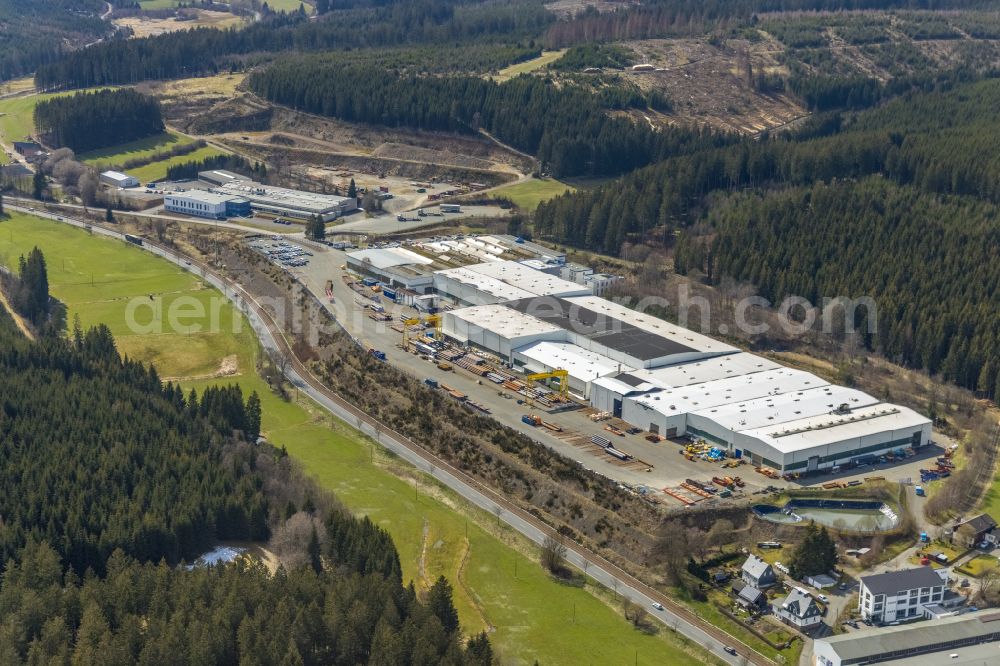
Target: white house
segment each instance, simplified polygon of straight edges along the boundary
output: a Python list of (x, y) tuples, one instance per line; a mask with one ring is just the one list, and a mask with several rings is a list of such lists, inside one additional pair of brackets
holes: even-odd
[(775, 615), (787, 623), (800, 629), (807, 629), (822, 623), (822, 612), (816, 603), (814, 598), (801, 588), (793, 588), (786, 598), (779, 602), (775, 602), (772, 606)]
[(876, 623), (884, 624), (927, 617), (924, 606), (940, 603), (943, 598), (947, 581), (930, 567), (919, 567), (869, 576), (861, 577), (858, 608), (862, 617)]

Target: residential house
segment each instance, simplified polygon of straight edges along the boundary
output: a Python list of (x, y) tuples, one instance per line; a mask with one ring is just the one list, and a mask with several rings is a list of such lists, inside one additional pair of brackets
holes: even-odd
[(738, 581), (734, 581), (732, 588), (736, 603), (745, 608), (755, 613), (763, 611), (767, 608), (767, 597), (762, 591), (751, 585)]
[(947, 581), (930, 567), (920, 567), (861, 577), (858, 607), (862, 617), (875, 623), (886, 624), (929, 616), (923, 606), (941, 603), (943, 599)]
[(961, 546), (969, 548), (975, 547), (979, 543), (985, 540), (986, 535), (992, 530), (998, 526), (996, 522), (989, 514), (981, 514), (968, 520), (956, 524), (952, 533), (952, 542)]
[(751, 554), (744, 563), (741, 569), (741, 578), (747, 585), (751, 585), (759, 589), (765, 589), (776, 584), (777, 580), (774, 570), (772, 566), (755, 555)]
[(816, 626), (822, 622), (822, 612), (813, 597), (801, 588), (793, 588), (787, 596), (779, 602), (775, 602), (772, 607), (775, 615), (788, 624), (803, 630)]

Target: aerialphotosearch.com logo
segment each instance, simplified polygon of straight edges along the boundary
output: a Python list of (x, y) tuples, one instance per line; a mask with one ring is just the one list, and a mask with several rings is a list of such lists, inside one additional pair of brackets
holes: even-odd
[[(872, 297), (825, 297), (817, 304), (798, 296), (786, 297), (776, 306), (759, 295), (748, 295), (738, 298), (720, 298), (715, 305), (707, 298), (692, 294), (688, 285), (681, 285), (671, 299), (664, 296), (646, 296), (627, 309), (644, 316), (644, 322), (634, 322), (647, 330), (660, 318), (668, 317), (684, 328), (710, 336), (754, 337), (774, 334), (789, 340), (815, 331), (831, 335), (843, 335), (853, 330), (862, 335), (875, 335), (879, 313)], [(228, 333), (239, 334), (243, 330), (244, 318), (235, 314), (229, 306), (234, 303), (239, 311), (248, 312), (248, 305), (239, 293), (225, 295), (206, 290), (202, 292), (135, 297), (128, 302), (125, 313), (128, 330), (135, 335)], [(380, 335), (398, 331), (403, 312), (413, 313), (412, 307), (358, 297), (337, 299), (331, 304), (317, 296), (317, 303), (330, 310), (331, 318), (305, 314), (299, 297), (282, 297), (255, 297), (253, 302), (293, 335), (315, 346), (324, 334), (334, 334), (342, 326), (353, 333), (368, 332)], [(527, 316), (550, 322), (583, 336), (603, 335), (624, 331), (631, 317), (626, 313), (616, 314), (613, 302), (624, 308), (631, 302), (627, 299), (613, 298), (605, 309), (599, 299), (578, 300), (543, 296), (513, 303), (512, 317)], [(479, 317), (469, 316), (469, 324), (479, 328)], [(405, 317), (421, 318), (416, 313)]]

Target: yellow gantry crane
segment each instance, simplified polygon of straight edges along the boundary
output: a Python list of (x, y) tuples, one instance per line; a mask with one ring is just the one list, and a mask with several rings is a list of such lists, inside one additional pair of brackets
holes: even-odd
[(568, 395), (569, 381), (568, 379), (569, 373), (566, 369), (554, 369), (553, 371), (529, 374), (525, 378), (528, 382), (535, 381), (545, 381), (547, 385), (549, 379), (559, 379), (559, 392), (564, 398)]
[(441, 339), (442, 325), (442, 316), (435, 314), (426, 317), (422, 319), (418, 318), (410, 318), (403, 321), (403, 349), (408, 351), (411, 338), (410, 331), (410, 327), (422, 324), (425, 326), (433, 326), (435, 331), (435, 339)]

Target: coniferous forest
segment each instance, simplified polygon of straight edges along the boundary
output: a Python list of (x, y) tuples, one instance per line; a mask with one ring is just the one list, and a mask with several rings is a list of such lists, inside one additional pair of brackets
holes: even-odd
[[(366, 519), (356, 519), (302, 475), (281, 451), (256, 442), (261, 423), (258, 396), (243, 397), (238, 387), (212, 388), (185, 396), (176, 385), (162, 383), (153, 368), (120, 358), (108, 328), (75, 329), (70, 337), (50, 333), (33, 342), (22, 336), (5, 310), (0, 308), (0, 474), (6, 481), (0, 497), (0, 663), (150, 664), (177, 663), (246, 664), (491, 664), (492, 652), (484, 634), (463, 644), (448, 582), (442, 578), (432, 588), (425, 604), (402, 585), (399, 558), (389, 535)], [(255, 559), (210, 567), (180, 567), (223, 539), (263, 540), (295, 521), (312, 525), (312, 538), (300, 546), (303, 564), (271, 573)]]
[(615, 254), (628, 242), (653, 242), (673, 247), (677, 272), (697, 272), (715, 283), (727, 275), (754, 284), (772, 303), (795, 294), (818, 304), (820, 298), (873, 296), (879, 304), (878, 331), (864, 340), (870, 347), (907, 366), (938, 373), (960, 385), (994, 397), (1000, 392), (1000, 314), (994, 298), (1000, 286), (1000, 265), (994, 256), (1000, 240), (1000, 162), (994, 146), (1000, 145), (1000, 79), (966, 82), (944, 75), (928, 90), (915, 91), (857, 116), (839, 112), (818, 115), (795, 131), (772, 139), (749, 141), (666, 160), (603, 187), (562, 196), (539, 206), (535, 216), (535, 230), (543, 236)]
[(52, 62), (66, 54), (70, 45), (79, 46), (95, 40), (109, 32), (110, 27), (98, 17), (105, 7), (101, 0), (0, 0), (0, 81), (29, 74), (38, 66)]
[(467, 133), (482, 128), (521, 151), (535, 154), (555, 175), (568, 176), (620, 174), (673, 155), (724, 144), (732, 139), (726, 136), (684, 128), (654, 132), (648, 127), (607, 115), (608, 106), (635, 105), (645, 109), (648, 100), (642, 95), (614, 95), (611, 89), (598, 96), (583, 88), (559, 86), (535, 77), (518, 77), (500, 84), (475, 76), (429, 77), (391, 71), (375, 65), (345, 66), (336, 58), (321, 56), (289, 57), (251, 75), (248, 86), (264, 98), (305, 111), (357, 122)]
[(58, 147), (68, 147), (79, 153), (137, 140), (163, 132), (164, 125), (159, 104), (156, 99), (128, 89), (78, 93), (70, 96), (55, 97), (39, 102), (35, 108), (34, 119), (37, 132), (51, 145)]

